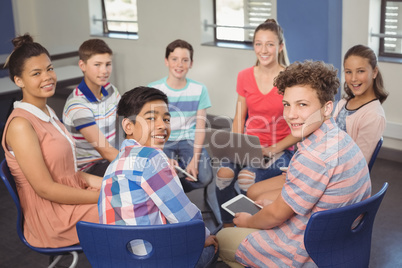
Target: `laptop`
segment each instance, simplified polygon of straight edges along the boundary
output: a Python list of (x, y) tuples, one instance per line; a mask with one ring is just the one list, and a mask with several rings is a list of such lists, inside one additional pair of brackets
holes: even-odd
[(249, 166), (257, 168), (267, 168), (279, 158), (284, 152), (280, 153), (271, 158), (263, 155), (260, 142), (259, 137), (251, 135), (236, 133), (226, 130), (209, 128), (205, 130), (205, 135), (204, 146), (211, 154), (212, 159), (227, 163), (229, 162), (238, 164), (242, 166)]

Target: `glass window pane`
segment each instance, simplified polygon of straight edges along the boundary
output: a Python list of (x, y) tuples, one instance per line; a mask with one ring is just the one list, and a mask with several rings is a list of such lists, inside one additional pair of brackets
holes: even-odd
[[(243, 27), (245, 25), (243, 0), (216, 0), (216, 24), (218, 25), (239, 26)], [(216, 30), (217, 40), (245, 41), (244, 35), (245, 33), (244, 29), (217, 27)]]
[[(402, 35), (402, 2), (387, 1), (385, 9), (385, 16), (384, 33), (388, 35)], [(402, 53), (402, 38), (384, 37), (384, 53)]]
[(107, 22), (107, 27), (109, 32), (125, 32), (138, 33), (138, 26), (137, 19), (138, 21), (137, 12), (137, 0), (104, 0), (104, 2), (106, 13), (106, 20), (112, 20)]

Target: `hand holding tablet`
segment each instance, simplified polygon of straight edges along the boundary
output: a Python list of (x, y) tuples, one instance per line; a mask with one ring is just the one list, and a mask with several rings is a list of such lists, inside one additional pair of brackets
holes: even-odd
[(180, 167), (175, 165), (174, 166), (176, 169), (177, 170), (185, 175), (194, 181), (198, 181), (197, 178), (196, 178), (192, 175)]
[(232, 215), (235, 216), (236, 213), (241, 212), (245, 212), (250, 214), (253, 215), (259, 211), (262, 207), (246, 196), (242, 194), (240, 194), (221, 205), (222, 208)]

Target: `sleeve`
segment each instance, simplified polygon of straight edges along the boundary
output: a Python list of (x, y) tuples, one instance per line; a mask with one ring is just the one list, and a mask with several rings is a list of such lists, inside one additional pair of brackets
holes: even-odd
[(287, 172), (285, 184), (282, 190), (282, 197), (287, 204), (291, 207), (296, 214), (305, 215), (311, 212), (325, 192), (330, 178), (325, 163), (309, 154), (305, 151), (302, 153), (298, 152), (295, 156), (290, 164)]
[[(142, 176), (141, 186), (150, 197), (166, 218), (169, 223), (173, 223), (197, 220), (203, 220), (201, 213), (197, 207), (190, 201), (184, 192), (179, 179), (176, 174), (172, 169), (165, 156), (159, 150), (155, 150), (148, 159)], [(206, 227), (206, 238), (210, 233)]]
[(211, 107), (211, 102), (209, 96), (208, 91), (205, 85), (202, 85), (202, 89), (200, 97), (200, 101), (199, 103), (198, 110), (206, 109), (207, 108)]
[(359, 125), (357, 135), (354, 139), (356, 143), (362, 152), (365, 157), (367, 163), (369, 163), (376, 146), (384, 131), (385, 130), (386, 122), (385, 118), (381, 115), (372, 111), (368, 111), (370, 112), (365, 113), (363, 117), (359, 121)]
[(237, 78), (236, 91), (240, 96), (245, 97), (246, 97), (245, 87), (243, 86), (245, 74), (244, 75), (244, 70), (240, 72), (239, 71)]
[(66, 108), (63, 115), (63, 119), (65, 124), (75, 128), (78, 131), (83, 128), (96, 124), (95, 118), (93, 113), (91, 109), (83, 104), (78, 102), (68, 105)]

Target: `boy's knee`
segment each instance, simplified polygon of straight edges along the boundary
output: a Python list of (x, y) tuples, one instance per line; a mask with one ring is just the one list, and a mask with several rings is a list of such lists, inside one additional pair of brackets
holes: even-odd
[(224, 189), (230, 185), (234, 178), (234, 172), (232, 169), (225, 167), (220, 167), (217, 173), (216, 181), (216, 185), (220, 191)]
[(255, 183), (255, 173), (247, 170), (243, 170), (239, 173), (238, 180), (239, 187), (242, 191), (247, 192), (248, 188)]

